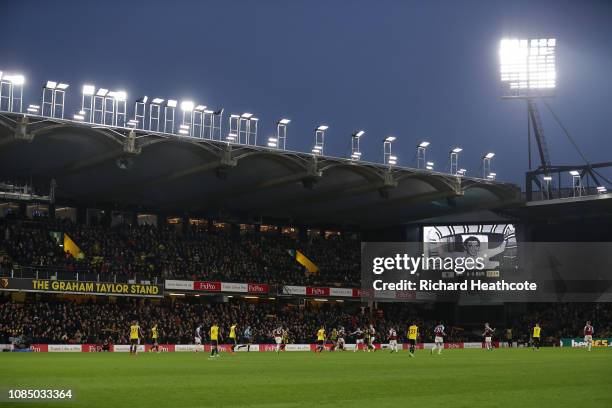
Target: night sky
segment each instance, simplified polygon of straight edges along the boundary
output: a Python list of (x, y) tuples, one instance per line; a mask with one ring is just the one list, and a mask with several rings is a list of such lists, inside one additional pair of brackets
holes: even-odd
[[(448, 150), (457, 144), (465, 148), (459, 166), (468, 168), (468, 175), (480, 175), (480, 157), (489, 150), (497, 153), (492, 166), (501, 180), (522, 183), (527, 166), (526, 107), (521, 101), (502, 100), (498, 71), (498, 47), (501, 37), (557, 37), (558, 94), (550, 103), (591, 161), (612, 161), (612, 1), (278, 1), (62, 1), (0, 0), (0, 71), (22, 71), (27, 81), (25, 103), (39, 103), (41, 85), (48, 79), (70, 83), (67, 112), (69, 117), (79, 108), (81, 86), (86, 83), (117, 90), (126, 90), (130, 101), (142, 95), (193, 101), (213, 107), (224, 107), (227, 113), (254, 112), (260, 119), (259, 144), (273, 133), (276, 119), (289, 117), (288, 149), (310, 152), (314, 140), (313, 129), (319, 124), (327, 124), (326, 155), (348, 156), (350, 133), (360, 129), (367, 131), (362, 143), (364, 160), (382, 162), (382, 138), (390, 134), (399, 137), (393, 148), (401, 165), (415, 166), (415, 145), (423, 139), (432, 143), (428, 156), (440, 171), (448, 169)], [(553, 164), (580, 164), (580, 158), (543, 105), (541, 109)]]

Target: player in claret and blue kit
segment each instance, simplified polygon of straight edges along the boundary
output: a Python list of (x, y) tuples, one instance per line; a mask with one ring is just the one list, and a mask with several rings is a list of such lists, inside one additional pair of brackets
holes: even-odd
[(438, 354), (440, 354), (444, 347), (444, 336), (446, 336), (445, 332), (445, 328), (441, 321), (434, 329), (434, 339), (435, 343), (433, 348), (431, 350), (431, 354), (433, 354), (436, 349), (438, 350)]

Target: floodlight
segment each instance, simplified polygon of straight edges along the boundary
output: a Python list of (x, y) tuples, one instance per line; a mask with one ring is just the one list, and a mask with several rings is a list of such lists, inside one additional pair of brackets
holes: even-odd
[(355, 152), (351, 154), (353, 155), (351, 156), (360, 157), (361, 157), (362, 153), (360, 152)]
[(580, 176), (580, 173), (578, 171), (574, 170), (573, 170), (569, 172), (569, 174), (575, 177), (576, 176)]
[(418, 147), (423, 148), (425, 148), (429, 146), (431, 142), (423, 141), (418, 145)]
[(189, 125), (182, 124), (178, 127), (181, 129), (189, 129)]
[(601, 194), (605, 193), (607, 192), (607, 188), (604, 186), (598, 186), (597, 188), (597, 192)]
[(206, 107), (207, 106), (201, 105), (197, 105), (194, 109), (194, 110), (202, 112), (205, 111)]
[(316, 130), (319, 131), (324, 131), (328, 129), (330, 127), (326, 125), (321, 125), (319, 126), (318, 126)]
[(22, 75), (19, 74), (15, 75), (5, 75), (4, 78), (6, 81), (10, 82), (14, 85), (23, 85), (25, 82), (25, 77)]
[(278, 122), (279, 124), (286, 125), (290, 123), (292, 121), (289, 119), (284, 119), (286, 118), (282, 119)]
[(495, 155), (495, 153), (490, 152), (486, 154), (483, 158), (490, 159), (494, 157)]
[(543, 39), (501, 39), (499, 51), (500, 61), (500, 73), (501, 81), (507, 89), (505, 95), (519, 97), (543, 95), (556, 87), (556, 70), (555, 66), (556, 42), (555, 38)]
[(358, 138), (362, 137), (365, 133), (365, 131), (361, 130), (357, 132), (354, 135), (354, 137)]
[(99, 88), (96, 94), (96, 96), (106, 97), (109, 91), (110, 90), (103, 88)]
[(40, 106), (38, 105), (34, 105), (30, 104), (27, 109), (28, 112), (31, 113), (38, 113)]
[(87, 114), (86, 113), (84, 110), (80, 110), (78, 113), (78, 114), (83, 115)]
[(426, 163), (427, 166), (434, 166), (434, 162), (429, 161), (429, 162)]
[(55, 89), (57, 86), (57, 82), (51, 81), (47, 81), (45, 87), (45, 88), (50, 89)]
[(143, 103), (147, 103), (148, 101), (148, 95), (147, 97), (146, 95), (136, 100), (136, 102)]
[(386, 143), (387, 142), (392, 142), (396, 140), (396, 137), (394, 136), (389, 136), (384, 139)]
[(66, 90), (69, 86), (69, 85), (64, 83), (60, 83), (57, 85), (57, 89), (64, 90)]
[(253, 115), (252, 113), (244, 113), (240, 116), (245, 119), (250, 119)]
[(235, 118), (233, 119), (238, 118), (241, 116), (236, 114), (232, 114), (231, 113), (230, 118)]
[(550, 176), (544, 176), (543, 179), (545, 181), (552, 181), (552, 177)]
[(268, 141), (273, 142), (277, 142), (278, 140), (278, 139), (274, 137), (270, 137), (269, 136)]
[(167, 106), (173, 108), (175, 108), (177, 106), (177, 102), (178, 101), (174, 100), (169, 99), (167, 102)]
[(84, 85), (82, 91), (83, 94), (86, 95), (93, 95), (95, 92), (95, 87), (92, 85)]
[(194, 108), (194, 103), (191, 101), (185, 101), (181, 102), (181, 110), (186, 111), (192, 111)]
[(452, 149), (452, 153), (460, 153), (463, 149), (459, 147), (456, 147)]
[(84, 119), (84, 115), (78, 114), (76, 114), (72, 117), (74, 117), (74, 120), (83, 121)]
[(125, 101), (127, 98), (127, 93), (124, 91), (117, 91), (115, 92), (114, 93), (114, 98), (118, 100), (119, 101)]
[(160, 98), (154, 98), (152, 101), (153, 104), (157, 104), (158, 105), (163, 103), (164, 101), (164, 99)]

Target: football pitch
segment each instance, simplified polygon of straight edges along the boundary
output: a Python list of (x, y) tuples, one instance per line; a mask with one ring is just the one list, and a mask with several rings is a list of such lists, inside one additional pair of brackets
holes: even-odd
[(124, 353), (0, 353), (0, 388), (5, 395), (8, 388), (31, 389), (74, 389), (75, 402), (63, 403), (45, 401), (12, 403), (0, 401), (0, 406), (28, 407), (32, 406), (109, 407), (149, 408), (166, 407), (346, 407), (476, 407), (578, 407), (586, 404), (598, 407), (612, 407), (612, 349), (595, 349), (589, 353), (582, 349), (544, 348), (537, 352), (527, 349), (499, 349), (489, 352), (482, 350), (446, 350), (440, 355), (431, 355), (427, 350), (418, 350), (415, 358), (410, 358), (406, 351), (391, 355), (387, 350), (374, 353), (328, 352), (321, 355), (307, 352), (221, 354), (220, 358), (210, 359), (206, 353), (140, 353), (136, 358)]

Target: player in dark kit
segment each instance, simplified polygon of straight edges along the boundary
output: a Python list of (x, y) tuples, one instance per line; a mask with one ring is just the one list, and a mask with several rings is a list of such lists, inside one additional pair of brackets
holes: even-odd
[(587, 321), (585, 326), (583, 330), (584, 337), (584, 341), (587, 343), (587, 347), (588, 351), (591, 351), (593, 342), (593, 338), (592, 337), (594, 333), (594, 329), (592, 325), (591, 326), (591, 321)]

